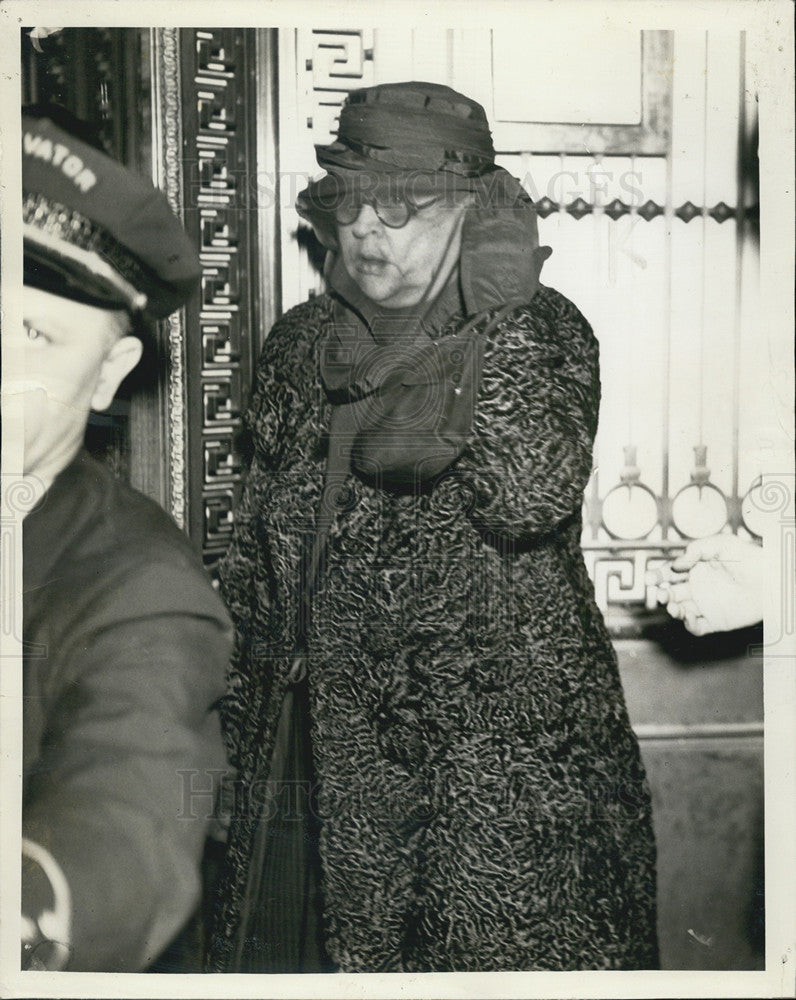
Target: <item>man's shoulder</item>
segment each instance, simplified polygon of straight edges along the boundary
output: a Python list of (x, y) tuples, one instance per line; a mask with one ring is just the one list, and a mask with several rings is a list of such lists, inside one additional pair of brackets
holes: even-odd
[[(69, 590), (75, 603), (93, 608), (100, 617), (126, 616), (133, 617), (151, 614), (186, 613), (215, 618), (226, 623), (226, 612), (189, 540), (172, 519), (156, 502), (114, 477), (110, 470), (86, 456), (78, 458), (77, 474), (70, 483), (84, 503), (83, 522), (75, 527), (52, 572), (52, 590)], [(52, 516), (57, 518), (57, 507), (54, 503)]]
[(134, 603), (142, 612), (153, 605), (163, 613), (188, 613), (225, 619), (226, 613), (190, 541), (168, 513), (153, 500), (124, 483), (114, 480), (109, 490), (103, 514), (105, 531), (104, 542), (109, 563), (115, 563), (117, 572), (110, 571), (110, 577), (118, 576), (120, 589), (129, 594)]
[(111, 470), (92, 459), (83, 457), (82, 461), (85, 474), (90, 478), (89, 488), (94, 495), (95, 501), (86, 530), (88, 536), (94, 535), (93, 542), (87, 542), (88, 546), (94, 545), (107, 548), (109, 552), (124, 553), (131, 558), (145, 554), (151, 559), (163, 558), (185, 560), (193, 567), (196, 560), (189, 541), (171, 517), (156, 501), (114, 476)]
[(115, 533), (108, 537), (120, 546), (127, 546), (135, 550), (140, 542), (155, 537), (168, 549), (174, 549), (187, 555), (191, 552), (190, 543), (173, 519), (156, 501), (108, 473), (103, 500), (102, 513), (108, 527)]

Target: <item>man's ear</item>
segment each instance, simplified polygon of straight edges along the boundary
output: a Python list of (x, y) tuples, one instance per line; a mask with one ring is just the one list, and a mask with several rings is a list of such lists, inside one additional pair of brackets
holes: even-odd
[(127, 335), (122, 337), (114, 343), (101, 365), (98, 379), (91, 402), (91, 408), (96, 411), (103, 411), (109, 407), (120, 384), (136, 365), (141, 357), (143, 346), (139, 338), (131, 335)]

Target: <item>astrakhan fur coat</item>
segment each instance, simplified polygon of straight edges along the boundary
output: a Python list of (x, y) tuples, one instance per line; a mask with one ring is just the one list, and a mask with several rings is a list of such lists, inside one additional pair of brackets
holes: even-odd
[[(590, 475), (599, 399), (598, 347), (590, 327), (567, 298), (542, 285), (529, 304), (513, 309), (487, 337), (472, 433), (459, 460), (420, 491), (390, 491), (349, 475), (330, 531), (327, 560), (307, 641), (327, 949), (342, 971), (550, 970), (650, 968), (656, 966), (654, 845), (649, 796), (638, 747), (627, 716), (615, 658), (579, 548), (583, 492)], [(324, 477), (330, 409), (319, 380), (319, 352), (333, 318), (333, 299), (325, 294), (290, 311), (272, 330), (261, 359), (249, 419), (255, 450), (233, 544), (223, 570), (223, 591), (239, 631), (225, 714), (229, 742), (244, 792), (267, 765), (293, 648), (303, 551), (312, 535)], [(231, 949), (258, 815), (248, 807), (233, 822), (210, 968), (224, 969)], [(460, 314), (438, 331), (440, 345), (463, 325)]]

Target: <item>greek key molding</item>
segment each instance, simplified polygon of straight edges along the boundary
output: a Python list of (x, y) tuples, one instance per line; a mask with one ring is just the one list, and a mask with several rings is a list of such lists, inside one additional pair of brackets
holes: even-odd
[(303, 77), (303, 85), (309, 97), (309, 102), (302, 126), (310, 132), (314, 143), (327, 143), (336, 131), (341, 104), (350, 90), (374, 84), (373, 30), (336, 30), (312, 29), (312, 31), (298, 31), (299, 69)]
[(271, 34), (231, 28), (201, 28), (180, 30), (180, 77), (184, 106), (182, 142), (185, 227), (199, 250), (201, 269), (200, 294), (186, 306), (191, 336), (187, 348), (188, 447), (189, 533), (202, 550), (205, 566), (212, 571), (232, 539), (235, 502), (240, 489), (244, 464), (239, 442), (245, 401), (249, 391), (264, 318), (274, 315), (263, 246), (274, 240), (276, 205), (259, 204), (258, 170), (276, 169), (276, 149), (270, 147), (268, 124), (273, 114), (265, 80), (272, 78)]

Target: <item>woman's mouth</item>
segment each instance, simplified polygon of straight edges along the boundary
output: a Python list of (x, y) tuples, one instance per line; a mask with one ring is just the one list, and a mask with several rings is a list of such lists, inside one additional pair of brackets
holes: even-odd
[(386, 268), (388, 263), (384, 258), (361, 255), (357, 258), (356, 267), (357, 271), (364, 275), (381, 275)]

